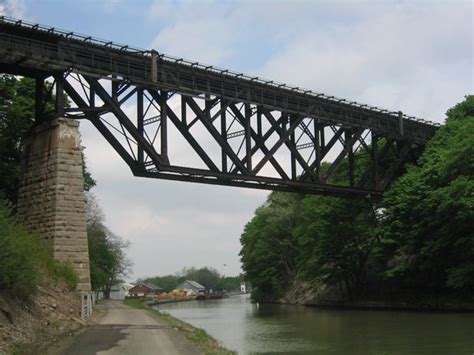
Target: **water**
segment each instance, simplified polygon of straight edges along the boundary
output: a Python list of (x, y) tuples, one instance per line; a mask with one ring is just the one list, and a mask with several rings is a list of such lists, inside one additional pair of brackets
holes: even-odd
[(231, 297), (223, 300), (182, 302), (182, 303), (160, 305), (158, 309), (195, 326), (204, 329), (227, 348), (235, 350), (240, 354), (335, 354), (354, 355), (431, 354), (450, 355), (461, 354), (474, 355), (474, 314), (451, 314), (377, 311), (339, 310), (279, 305), (261, 305), (257, 308), (250, 300), (248, 295)]

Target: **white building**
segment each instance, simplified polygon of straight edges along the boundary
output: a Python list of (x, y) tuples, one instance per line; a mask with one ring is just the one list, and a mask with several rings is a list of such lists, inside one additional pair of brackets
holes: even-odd
[(110, 295), (110, 299), (115, 300), (121, 300), (125, 299), (126, 296), (128, 296), (128, 290), (135, 286), (134, 285), (127, 283), (120, 283), (116, 284), (111, 287)]
[(192, 295), (205, 293), (205, 287), (197, 282), (195, 281), (190, 280), (186, 280), (176, 287), (176, 290), (181, 290), (185, 291), (187, 296)]

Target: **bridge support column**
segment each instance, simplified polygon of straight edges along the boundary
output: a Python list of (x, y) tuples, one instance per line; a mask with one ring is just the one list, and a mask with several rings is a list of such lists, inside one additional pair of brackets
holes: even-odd
[(81, 278), (76, 290), (86, 292), (91, 290), (90, 279), (88, 245), (87, 237), (81, 148), (80, 144), (79, 123), (71, 119), (59, 118), (52, 121), (45, 122), (33, 129), (25, 139), (25, 156), (23, 164), (23, 174), (21, 179), (17, 209), (19, 220), (29, 229), (38, 232), (44, 239), (49, 250), (55, 259), (63, 261), (70, 261)]

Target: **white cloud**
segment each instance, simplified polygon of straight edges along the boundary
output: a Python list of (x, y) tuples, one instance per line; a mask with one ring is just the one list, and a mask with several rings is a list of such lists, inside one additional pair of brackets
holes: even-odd
[(151, 44), (159, 50), (175, 55), (241, 70), (246, 68), (254, 74), (338, 96), (421, 116), (442, 122), (446, 109), (473, 90), (472, 3), (468, 1), (431, 1), (404, 2), (342, 1), (256, 2), (244, 1), (231, 3), (213, 2), (187, 2), (155, 1), (147, 13), (149, 23), (160, 22), (161, 29)]
[(26, 7), (24, 0), (3, 0), (1, 1), (0, 2), (0, 15), (5, 16), (7, 16), (19, 19), (25, 19)]
[[(354, 1), (297, 1), (187, 2), (155, 1), (144, 16), (149, 27), (157, 28), (151, 45), (162, 52), (245, 71), (334, 95), (441, 121), (446, 110), (473, 90), (472, 3), (467, 1), (446, 2)], [(256, 207), (265, 200), (264, 191), (135, 178), (111, 147), (91, 125), (81, 125), (89, 165), (99, 184), (96, 193), (102, 201), (110, 228), (133, 241), (130, 253), (135, 262), (135, 276), (163, 274), (175, 271), (186, 265), (213, 266), (229, 274), (236, 274), (239, 270), (239, 236)], [(191, 150), (177, 132), (171, 131), (169, 139), (174, 161), (186, 165), (193, 161)], [(206, 133), (197, 127), (192, 131), (199, 140), (206, 141)], [(216, 147), (208, 143), (206, 149), (216, 153)], [(125, 108), (131, 116), (134, 110), (133, 105)], [(179, 103), (171, 103), (178, 112)], [(222, 270), (222, 264), (228, 264), (227, 270)]]

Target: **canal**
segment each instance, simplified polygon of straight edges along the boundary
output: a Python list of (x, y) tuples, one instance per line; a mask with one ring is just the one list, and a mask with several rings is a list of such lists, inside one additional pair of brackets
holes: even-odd
[(454, 314), (351, 310), (340, 310), (278, 305), (256, 305), (251, 303), (248, 295), (240, 295), (221, 300), (195, 301), (160, 305), (158, 309), (195, 326), (204, 329), (227, 348), (236, 351), (240, 354), (361, 354), (431, 354), (449, 355), (462, 354), (474, 355), (474, 314)]

